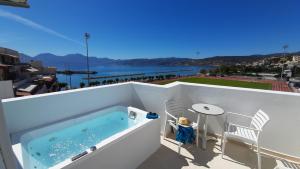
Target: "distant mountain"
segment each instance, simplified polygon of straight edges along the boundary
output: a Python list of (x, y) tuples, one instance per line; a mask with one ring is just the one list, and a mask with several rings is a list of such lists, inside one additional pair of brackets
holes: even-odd
[[(59, 68), (72, 67), (72, 68), (77, 67), (81, 67), (87, 63), (86, 56), (85, 56), (81, 54), (70, 54), (62, 56), (58, 56), (50, 53), (43, 53), (38, 55), (34, 57), (31, 57), (25, 54), (21, 53), (20, 55), (22, 63), (23, 62), (28, 62), (31, 60), (37, 60), (42, 61), (45, 66), (54, 66)], [(89, 60), (90, 66), (97, 66), (101, 65), (114, 64), (116, 60), (105, 58), (89, 57)]]
[(23, 63), (27, 63), (34, 59), (34, 58), (31, 57), (31, 56), (21, 53), (20, 54), (20, 61)]
[[(152, 66), (156, 65), (167, 66), (187, 66), (216, 65), (230, 65), (238, 63), (250, 63), (269, 57), (282, 56), (282, 53), (275, 53), (271, 54), (263, 55), (256, 54), (258, 55), (238, 56), (218, 56), (207, 58), (202, 59), (182, 58), (168, 57), (170, 58), (158, 58), (148, 59), (144, 58), (140, 59), (130, 59), (118, 60), (106, 58), (89, 57), (89, 62), (91, 67), (95, 66), (112, 65), (119, 65), (142, 66)], [(22, 62), (28, 62), (31, 60), (38, 60), (42, 61), (44, 65), (49, 66), (54, 66), (60, 69), (68, 68), (69, 67), (74, 68), (79, 67), (79, 68), (86, 65), (87, 61), (85, 56), (81, 54), (70, 54), (62, 56), (55, 55), (50, 53), (43, 53), (38, 55), (34, 57), (29, 56), (25, 54), (21, 53), (20, 56)], [(293, 53), (289, 53), (289, 55), (300, 55), (300, 52), (295, 52)]]

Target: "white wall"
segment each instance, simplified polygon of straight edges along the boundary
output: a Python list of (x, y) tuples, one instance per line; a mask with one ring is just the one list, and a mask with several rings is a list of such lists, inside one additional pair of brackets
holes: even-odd
[(135, 82), (133, 85), (134, 91), (133, 106), (147, 111), (150, 112), (154, 112), (159, 114), (160, 115), (161, 125), (161, 131), (163, 132), (165, 117), (165, 101), (172, 98), (174, 99), (177, 98), (181, 98), (180, 95), (181, 94), (180, 90), (181, 86), (177, 85), (171, 85), (173, 84), (167, 85), (159, 85), (140, 83)]
[(132, 98), (132, 89), (130, 84), (116, 84), (118, 85), (104, 86), (91, 88), (87, 88), (74, 90), (55, 93), (45, 94), (26, 97), (9, 99), (3, 100), (3, 107), (5, 112), (5, 116), (7, 121), (7, 126), (9, 133), (14, 133), (40, 126), (48, 124), (74, 116), (94, 110), (102, 108), (113, 105), (130, 105)]
[[(226, 112), (230, 111), (252, 116), (258, 109), (262, 109), (270, 116), (271, 120), (264, 129), (260, 139), (262, 147), (275, 151), (298, 157), (300, 157), (300, 135), (298, 130), (300, 129), (300, 94), (294, 93), (270, 91), (240, 88), (209, 85), (192, 84), (180, 82), (175, 82), (175, 83), (163, 86), (157, 85), (151, 85), (138, 83), (134, 83), (133, 87), (135, 92), (135, 102), (139, 105), (134, 105), (145, 110), (159, 113), (161, 116), (161, 126), (163, 130), (165, 117), (164, 110), (164, 101), (171, 98), (180, 99), (185, 102), (186, 106), (191, 108), (192, 104), (201, 102), (218, 105), (223, 108)], [(221, 134), (223, 129), (225, 116), (208, 117), (208, 131), (212, 133)], [(245, 123), (245, 119), (231, 119), (234, 120), (238, 120), (237, 123)], [(189, 114), (188, 117), (191, 118), (196, 116)]]
[[(63, 92), (47, 94), (39, 96), (33, 96), (22, 98), (16, 98), (3, 101), (4, 109), (9, 131), (11, 133), (46, 124), (96, 109), (118, 104), (125, 104), (149, 111), (155, 112), (161, 114), (162, 124), (164, 120), (164, 101), (171, 98), (181, 98), (189, 108), (194, 103), (202, 102), (219, 105), (226, 111), (231, 111), (248, 115), (252, 115), (260, 108), (266, 112), (271, 118), (261, 137), (261, 146), (268, 149), (273, 150), (298, 157), (300, 157), (300, 136), (299, 132), (300, 124), (300, 94), (294, 93), (280, 92), (238, 88), (207, 85), (201, 85), (178, 82), (167, 85), (157, 85), (132, 82), (122, 84), (91, 88), (87, 88)], [(224, 117), (209, 117), (208, 122), (208, 130), (214, 133), (221, 134), (224, 121)]]
[(0, 169), (1, 167), (4, 169), (7, 167), (6, 169), (12, 169), (16, 167), (16, 163), (12, 149), (9, 134), (7, 131), (7, 124), (4, 115), (3, 111), (2, 104), (0, 104), (0, 147), (1, 151), (0, 156)]
[(14, 96), (13, 88), (12, 83), (12, 81), (0, 81), (0, 100), (3, 99), (9, 98), (13, 98)]
[[(186, 99), (186, 104), (190, 106), (194, 103), (203, 102), (217, 105), (221, 107), (226, 111), (234, 112), (252, 116), (259, 109), (261, 109), (267, 113), (270, 117), (270, 122), (266, 125), (260, 138), (262, 147), (298, 157), (300, 157), (300, 136), (299, 132), (300, 126), (300, 95), (295, 93), (268, 91), (227, 87), (220, 87), (209, 85), (193, 85), (183, 83), (182, 87), (182, 97)], [(224, 116), (208, 117), (208, 130), (209, 132), (221, 134), (224, 120)]]

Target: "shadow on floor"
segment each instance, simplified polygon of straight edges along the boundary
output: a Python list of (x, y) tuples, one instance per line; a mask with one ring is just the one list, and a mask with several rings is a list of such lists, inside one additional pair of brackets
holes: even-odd
[(162, 145), (156, 153), (155, 153), (146, 160), (143, 164), (138, 167), (138, 169), (180, 169), (184, 166), (188, 166), (188, 163), (184, 157), (180, 155), (175, 151), (174, 151), (167, 147), (163, 145)]
[[(213, 141), (211, 140), (207, 142), (207, 149), (203, 151), (200, 147), (198, 148), (194, 145), (187, 144), (182, 147), (180, 156), (177, 152), (178, 148), (177, 142), (174, 140), (174, 136), (170, 135), (167, 139), (162, 139), (161, 143), (162, 145), (159, 150), (150, 157), (143, 163), (137, 169), (199, 169), (208, 169), (206, 168), (219, 169), (223, 168), (226, 169), (257, 169), (257, 157), (256, 152), (250, 149), (244, 145), (229, 141), (226, 145), (226, 147), (224, 159), (221, 158), (220, 140)], [(277, 165), (277, 160), (268, 156), (262, 155), (262, 169), (274, 169)]]
[(215, 146), (215, 142), (207, 144), (207, 149), (203, 151), (200, 147), (198, 148), (197, 149), (195, 144), (187, 144), (182, 146), (181, 152), (180, 156), (177, 152), (177, 143), (174, 139), (174, 136), (169, 136), (172, 138), (168, 138), (162, 141), (169, 145), (168, 146), (168, 147), (163, 144), (162, 145), (158, 151), (145, 161), (142, 165), (137, 168), (140, 169), (180, 169), (184, 167), (189, 167), (191, 164), (196, 167), (198, 166), (202, 166), (206, 168), (211, 168), (208, 164), (208, 162), (214, 159), (214, 157), (218, 156), (219, 154), (214, 152), (213, 150)]
[(214, 151), (215, 147), (216, 141), (209, 141), (207, 145), (206, 151), (201, 148), (200, 149), (201, 145), (200, 143), (198, 148), (196, 148), (196, 144), (195, 146), (194, 144), (192, 148), (187, 148), (187, 151), (194, 157), (189, 160), (191, 160), (190, 162), (196, 166), (203, 166), (207, 168), (212, 168), (207, 164), (211, 161), (217, 156), (220, 154)]
[[(246, 166), (252, 169), (256, 169), (258, 168), (257, 157), (256, 151), (249, 148), (245, 145), (240, 144), (242, 143), (235, 144), (237, 143), (228, 142), (226, 143), (226, 147), (225, 151), (224, 160), (227, 160), (235, 163), (239, 163), (241, 165)], [(277, 164), (275, 159), (264, 155), (262, 153), (261, 157), (262, 165), (262, 169), (274, 169)], [(220, 151), (221, 151), (220, 145), (219, 147)]]

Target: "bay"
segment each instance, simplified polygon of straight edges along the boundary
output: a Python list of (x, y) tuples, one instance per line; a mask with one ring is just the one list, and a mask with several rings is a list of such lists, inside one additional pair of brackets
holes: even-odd
[[(91, 67), (90, 70), (92, 71), (96, 71), (97, 73), (98, 74), (90, 75), (91, 77), (102, 76), (116, 76), (121, 75), (140, 74), (144, 74), (141, 76), (151, 76), (166, 75), (170, 74), (178, 76), (178, 75), (183, 76), (188, 76), (197, 75), (200, 71), (202, 69), (210, 69), (213, 67), (209, 66), (99, 66), (95, 67)], [(77, 88), (79, 87), (81, 82), (87, 84), (87, 80), (83, 79), (87, 77), (87, 75), (85, 74), (75, 74), (71, 76), (67, 76), (63, 74), (57, 74), (57, 78), (59, 82), (68, 83), (70, 86), (70, 82), (72, 88)], [(132, 77), (114, 77), (112, 78), (104, 78), (92, 80), (90, 81), (98, 81), (101, 83), (105, 80), (113, 79), (113, 80), (117, 78), (120, 79), (125, 79), (125, 78), (129, 79)], [(74, 70), (86, 70), (86, 68), (77, 68)], [(137, 77), (139, 76), (134, 76)]]

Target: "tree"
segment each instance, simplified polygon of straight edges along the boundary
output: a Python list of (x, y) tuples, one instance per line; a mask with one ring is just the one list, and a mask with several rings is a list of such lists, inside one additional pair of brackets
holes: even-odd
[(84, 88), (85, 87), (85, 83), (84, 82), (80, 82), (80, 88)]
[(58, 83), (59, 87), (59, 88), (63, 88), (67, 86), (67, 83)]
[(205, 69), (201, 69), (200, 72), (201, 74), (206, 75), (207, 74), (207, 70)]

